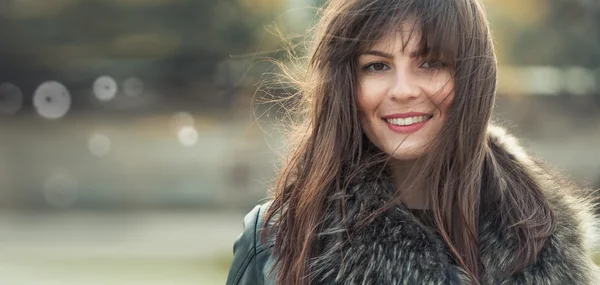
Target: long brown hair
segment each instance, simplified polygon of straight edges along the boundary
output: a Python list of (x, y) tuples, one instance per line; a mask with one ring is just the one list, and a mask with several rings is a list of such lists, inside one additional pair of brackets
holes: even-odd
[(344, 192), (350, 180), (359, 169), (382, 162), (381, 153), (373, 155), (371, 142), (365, 140), (360, 125), (356, 99), (356, 62), (359, 51), (369, 47), (388, 32), (409, 19), (415, 19), (421, 34), (419, 49), (423, 56), (442, 59), (450, 65), (455, 86), (455, 94), (448, 116), (440, 133), (418, 165), (418, 177), (428, 177), (423, 182), (434, 217), (435, 225), (457, 262), (476, 284), (483, 269), (479, 258), (478, 237), (480, 209), (494, 207), (501, 213), (503, 225), (512, 230), (522, 243), (515, 262), (506, 274), (515, 273), (534, 261), (543, 243), (554, 227), (554, 216), (539, 187), (511, 155), (490, 141), (487, 131), (495, 99), (496, 85), (496, 58), (488, 25), (481, 3), (477, 0), (329, 0), (319, 14), (320, 18), (314, 30), (314, 39), (304, 74), (299, 82), (302, 123), (296, 127), (289, 154), (284, 161), (279, 178), (271, 193), (273, 201), (266, 215), (262, 236), (264, 240), (271, 234), (275, 235), (276, 274), (277, 284), (309, 284), (309, 261), (316, 253), (315, 235), (323, 217), (325, 200), (330, 195)]

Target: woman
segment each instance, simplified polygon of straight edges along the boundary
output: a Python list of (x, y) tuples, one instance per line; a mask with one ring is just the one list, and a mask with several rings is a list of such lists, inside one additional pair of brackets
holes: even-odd
[(245, 229), (234, 245), (234, 260), (226, 284), (600, 284), (598, 269), (591, 260), (587, 234), (592, 228), (593, 217), (591, 205), (577, 188), (561, 179), (521, 149), (515, 139), (490, 123), (496, 88), (496, 59), (490, 34), (481, 4), (476, 0), (330, 0), (321, 14), (300, 95), (305, 104), (304, 123), (296, 129), (298, 134), (272, 193), (272, 201), (258, 206), (244, 218)]

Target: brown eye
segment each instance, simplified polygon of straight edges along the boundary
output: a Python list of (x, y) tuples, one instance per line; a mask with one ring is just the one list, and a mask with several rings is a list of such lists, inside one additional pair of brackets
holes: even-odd
[(368, 72), (379, 72), (384, 71), (389, 69), (389, 68), (386, 64), (379, 62), (375, 62), (377, 63), (371, 63), (365, 66), (363, 69), (364, 70)]
[(434, 60), (426, 60), (421, 64), (421, 68), (430, 69), (441, 69), (445, 67), (446, 66), (443, 62)]

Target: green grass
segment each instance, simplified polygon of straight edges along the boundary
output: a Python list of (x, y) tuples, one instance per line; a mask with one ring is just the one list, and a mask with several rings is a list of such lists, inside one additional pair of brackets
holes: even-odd
[(59, 258), (46, 258), (38, 256), (22, 256), (8, 260), (0, 261), (0, 284), (48, 285), (63, 284), (84, 284), (89, 285), (112, 284), (135, 285), (165, 285), (169, 284), (186, 285), (198, 284), (207, 285), (224, 284), (231, 262), (231, 253), (204, 260), (187, 259), (143, 258), (85, 258), (81, 257)]

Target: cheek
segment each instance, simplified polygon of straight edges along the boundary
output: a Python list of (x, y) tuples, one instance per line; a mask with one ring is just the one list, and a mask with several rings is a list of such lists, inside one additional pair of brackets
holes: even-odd
[(356, 100), (360, 114), (363, 118), (364, 120), (364, 116), (368, 116), (368, 115), (373, 113), (373, 111), (375, 104), (373, 96), (369, 94), (369, 90), (365, 84), (360, 82), (358, 90), (356, 93)]
[(440, 106), (440, 108), (445, 118), (447, 116), (448, 112), (449, 109), (453, 101), (455, 96), (455, 92), (452, 90), (453, 91), (449, 91), (443, 94), (443, 96), (440, 96), (442, 100), (440, 101), (442, 102), (438, 102), (438, 106)]
[(432, 101), (441, 111), (444, 116), (446, 115), (454, 99), (455, 95), (454, 88), (454, 84), (451, 82), (447, 83), (447, 80), (446, 83), (440, 84), (436, 86), (432, 86), (432, 87), (429, 93)]
[(369, 117), (376, 113), (376, 111), (379, 106), (384, 98), (385, 92), (384, 85), (376, 80), (371, 80), (367, 79), (359, 82), (359, 85), (357, 93), (357, 101), (358, 107), (362, 114), (363, 115)]

